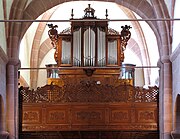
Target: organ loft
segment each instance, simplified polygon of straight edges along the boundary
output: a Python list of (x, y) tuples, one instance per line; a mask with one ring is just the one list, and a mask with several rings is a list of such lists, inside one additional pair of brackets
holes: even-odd
[(45, 137), (65, 138), (70, 139), (71, 138), (81, 139), (85, 138), (100, 139), (117, 139), (117, 134), (121, 134), (121, 139), (131, 139), (136, 138), (141, 139), (142, 136), (148, 136), (154, 139), (158, 138), (158, 94), (158, 90), (157, 86), (146, 89), (140, 87), (134, 86), (134, 71), (135, 65), (131, 64), (123, 64), (125, 56), (124, 55), (128, 41), (131, 37), (130, 26), (126, 25), (122, 26), (122, 30), (119, 32), (108, 26), (108, 10), (105, 11), (105, 19), (100, 19), (95, 16), (95, 11), (90, 4), (84, 11), (84, 16), (75, 20), (73, 10), (72, 11), (70, 20), (71, 26), (59, 33), (57, 32), (58, 25), (48, 24), (49, 29), (48, 34), (55, 51), (54, 56), (56, 64), (52, 64), (46, 65), (47, 71), (47, 85), (37, 88), (37, 90), (31, 90), (28, 88), (23, 88), (21, 91), (21, 118), (20, 122), (21, 126), (21, 138), (27, 138), (35, 134), (36, 138)]

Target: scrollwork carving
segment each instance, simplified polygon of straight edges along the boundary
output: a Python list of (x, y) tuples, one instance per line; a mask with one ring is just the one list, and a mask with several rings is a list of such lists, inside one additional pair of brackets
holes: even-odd
[(39, 112), (37, 111), (25, 111), (23, 114), (23, 121), (30, 122), (39, 122)]
[(146, 121), (150, 120), (154, 120), (155, 119), (154, 114), (154, 112), (150, 111), (143, 111), (139, 112), (139, 119), (142, 120), (146, 120)]
[(49, 38), (50, 38), (52, 42), (51, 42), (54, 47), (56, 48), (56, 47), (58, 40), (58, 31), (55, 29), (59, 26), (51, 24), (50, 24), (48, 24), (48, 26), (50, 29), (48, 32)]
[(135, 87), (128, 84), (121, 84), (117, 85), (115, 82), (111, 84), (111, 83), (101, 80), (101, 84), (98, 84), (97, 81), (91, 78), (86, 79), (82, 78), (75, 79), (63, 77), (64, 84), (60, 87), (61, 86), (50, 84), (52, 85), (46, 85), (40, 88), (37, 88), (37, 90), (30, 90), (27, 88), (22, 89), (21, 92), (20, 91), (24, 103), (29, 103), (29, 102), (33, 103), (52, 102), (59, 102), (63, 103), (70, 102), (148, 102), (157, 102), (158, 100), (158, 87), (154, 86), (155, 87), (149, 87), (149, 89), (139, 88), (141, 87)]
[[(121, 60), (125, 60), (124, 59), (124, 52), (126, 48), (128, 40), (129, 40), (131, 36), (131, 32), (129, 30), (133, 27), (126, 25), (125, 26), (121, 26), (122, 29), (121, 34)], [(120, 61), (122, 62), (124, 61)]]

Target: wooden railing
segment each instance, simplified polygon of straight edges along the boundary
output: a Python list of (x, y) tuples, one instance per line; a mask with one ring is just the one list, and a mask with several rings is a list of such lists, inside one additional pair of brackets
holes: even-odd
[(27, 88), (21, 88), (20, 92), (21, 100), (20, 104), (21, 114), (21, 121), (22, 131), (90, 131), (94, 130), (99, 131), (121, 131), (119, 130), (134, 131), (136, 130), (141, 131), (158, 131), (158, 87), (150, 87), (147, 89), (140, 88), (125, 84), (115, 85), (109, 84), (100, 84), (95, 81), (91, 80), (81, 80), (75, 84), (69, 84), (67, 82), (61, 86), (50, 84), (52, 85), (46, 85), (35, 90), (31, 90)]

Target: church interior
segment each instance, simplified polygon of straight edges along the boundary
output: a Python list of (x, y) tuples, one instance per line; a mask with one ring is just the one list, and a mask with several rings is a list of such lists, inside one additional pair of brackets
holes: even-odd
[(0, 80), (0, 139), (109, 139), (180, 139), (180, 107), (179, 88), (180, 62), (180, 43), (178, 35), (180, 30), (179, 23), (180, 19), (178, 7), (180, 4), (177, 0), (143, 0), (93, 1), (73, 1), (51, 0), (16, 0), (10, 1), (4, 0), (0, 2), (1, 9), (0, 20)]

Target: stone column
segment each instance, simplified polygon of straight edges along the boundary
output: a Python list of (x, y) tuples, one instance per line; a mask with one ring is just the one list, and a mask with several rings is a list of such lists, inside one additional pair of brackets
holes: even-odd
[(172, 83), (173, 93), (172, 91), (173, 97), (173, 128), (172, 135), (173, 139), (180, 139), (180, 85), (179, 87), (180, 80), (179, 76), (180, 72), (179, 68), (180, 60), (180, 42), (176, 49), (171, 55), (172, 69), (173, 69), (172, 72), (172, 76), (173, 80)]
[(17, 66), (19, 61), (12, 61), (7, 64), (7, 120), (6, 118), (7, 124), (7, 130), (9, 133), (9, 139), (18, 139), (18, 75), (18, 70)]
[(18, 61), (18, 66), (17, 64), (14, 68), (14, 74), (15, 72), (14, 77), (14, 85), (15, 99), (14, 97), (15, 101), (15, 107), (16, 105), (15, 110), (15, 118), (14, 116), (15, 120), (15, 127), (16, 131), (15, 129), (16, 138), (18, 139), (19, 137), (19, 96), (18, 92), (19, 94), (18, 87), (18, 75), (19, 63)]
[(160, 65), (160, 88), (159, 99), (160, 97), (159, 104), (159, 121), (160, 135), (160, 139), (171, 139), (172, 123), (172, 65), (169, 59), (164, 59)]

